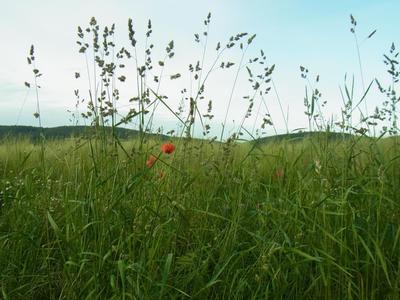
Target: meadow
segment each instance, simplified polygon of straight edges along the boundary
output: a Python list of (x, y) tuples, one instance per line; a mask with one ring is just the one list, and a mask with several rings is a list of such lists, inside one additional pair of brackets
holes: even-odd
[[(104, 151), (99, 145), (77, 140), (49, 142), (42, 161), (40, 146), (19, 140), (2, 142), (1, 148), (1, 184), (0, 261), (2, 298), (7, 299), (159, 299), (185, 298), (280, 299), (398, 299), (400, 278), (399, 173), (398, 162), (400, 141), (396, 138), (378, 141), (360, 137), (349, 140), (328, 142), (325, 134), (300, 142), (283, 142), (266, 147), (246, 144), (230, 145), (175, 141), (175, 152), (168, 154), (161, 151), (161, 142), (154, 140), (144, 144), (146, 155), (137, 155), (127, 158), (124, 153), (113, 152), (113, 146)], [(146, 164), (150, 153), (159, 158), (150, 166)], [(128, 142), (125, 147), (135, 149), (135, 142)]]
[[(265, 144), (261, 138), (242, 142), (240, 132), (225, 139), (194, 139), (192, 135), (194, 123), (211, 118), (211, 107), (203, 114), (198, 113), (198, 103), (204, 90), (204, 84), (200, 84), (194, 96), (188, 97), (189, 109), (185, 117), (167, 107), (184, 126), (184, 131), (171, 137), (169, 141), (147, 134), (148, 121), (154, 105), (166, 106), (164, 98), (146, 82), (144, 75), (152, 63), (147, 61), (138, 69), (138, 95), (133, 101), (137, 110), (132, 110), (122, 120), (118, 118), (116, 106), (118, 95), (113, 83), (116, 65), (107, 64), (108, 49), (107, 36), (114, 32), (108, 28), (104, 30), (104, 45), (99, 42), (99, 27), (93, 18), (87, 30), (78, 29), (78, 37), (83, 40), (85, 32), (94, 33), (93, 47), (81, 42), (81, 53), (93, 49), (95, 55), (94, 64), (99, 81), (114, 92), (93, 91), (84, 116), (94, 128), (91, 134), (81, 138), (57, 139), (2, 138), (0, 145), (0, 298), (5, 299), (372, 299), (400, 299), (400, 170), (399, 166), (400, 140), (397, 136), (396, 98), (384, 106), (384, 116), (366, 117), (360, 126), (353, 125), (351, 116), (360, 110), (365, 95), (358, 101), (346, 86), (342, 122), (337, 125), (339, 134), (332, 140), (329, 122), (323, 123), (319, 110), (322, 105), (319, 91), (314, 89), (304, 101), (312, 136), (294, 140), (287, 138)], [(120, 139), (110, 131), (103, 131), (106, 123), (115, 128), (134, 119), (139, 120), (138, 137), (130, 139)], [(263, 87), (267, 94), (273, 67), (263, 68), (259, 84), (249, 65), (248, 74), (254, 81), (254, 95), (258, 95)], [(242, 49), (250, 45), (254, 37), (238, 34), (223, 49), (236, 45)], [(382, 135), (372, 136), (368, 130), (377, 124), (371, 121), (390, 121)], [(27, 87), (38, 90), (37, 81), (41, 71), (33, 66), (34, 83), (26, 83)], [(246, 117), (251, 114), (256, 96), (249, 99)], [(35, 62), (33, 45), (27, 58), (30, 65)], [(40, 98), (36, 97), (38, 111), (34, 114), (40, 122)], [(266, 116), (260, 127), (274, 126)], [(134, 40), (130, 20), (129, 28), (131, 45), (136, 48)], [(168, 57), (173, 53), (173, 43), (166, 48)], [(201, 79), (201, 68), (190, 70)], [(115, 55), (131, 57), (124, 50)], [(387, 97), (394, 99), (391, 89)]]

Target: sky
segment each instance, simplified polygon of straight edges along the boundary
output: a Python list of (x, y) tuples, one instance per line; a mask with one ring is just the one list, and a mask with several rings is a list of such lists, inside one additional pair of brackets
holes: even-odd
[[(34, 116), (37, 101), (34, 89), (25, 88), (24, 82), (33, 82), (32, 69), (26, 61), (30, 46), (34, 44), (37, 68), (44, 74), (39, 79), (39, 98), (42, 126), (49, 127), (86, 123), (82, 118), (73, 119), (71, 113), (85, 111), (90, 86), (88, 82), (85, 56), (78, 53), (77, 36), (77, 27), (86, 28), (93, 15), (101, 26), (116, 24), (115, 38), (116, 48), (129, 47), (127, 19), (132, 17), (137, 39), (138, 59), (143, 60), (145, 47), (147, 22), (151, 18), (153, 30), (150, 43), (154, 43), (153, 62), (160, 60), (165, 56), (165, 48), (169, 41), (174, 40), (175, 56), (166, 63), (163, 79), (158, 92), (168, 96), (167, 105), (176, 111), (182, 100), (180, 91), (184, 88), (195, 90), (196, 84), (191, 83), (188, 65), (202, 59), (205, 39), (200, 43), (194, 42), (194, 34), (204, 32), (203, 21), (210, 11), (211, 16), (203, 69), (208, 70), (216, 56), (215, 46), (219, 40), (224, 45), (229, 37), (241, 32), (257, 35), (245, 54), (236, 84), (235, 77), (242, 53), (239, 48), (228, 51), (221, 61), (232, 61), (236, 63), (230, 70), (217, 69), (211, 73), (206, 84), (205, 99), (199, 101), (199, 109), (205, 113), (209, 99), (213, 101), (212, 134), (220, 132), (225, 121), (228, 135), (235, 132), (245, 116), (248, 104), (243, 96), (252, 94), (245, 63), (263, 49), (268, 67), (275, 64), (270, 91), (263, 99), (256, 97), (252, 116), (242, 122), (247, 130), (254, 134), (260, 126), (266, 113), (270, 114), (275, 127), (269, 126), (262, 131), (267, 135), (308, 127), (304, 106), (305, 86), (316, 88), (322, 92), (321, 101), (328, 101), (322, 110), (327, 119), (339, 120), (342, 102), (340, 91), (344, 86), (346, 76), (348, 85), (353, 75), (355, 83), (355, 98), (359, 99), (370, 82), (376, 78), (385, 84), (390, 82), (383, 60), (383, 54), (388, 53), (392, 43), (400, 45), (399, 22), (396, 15), (400, 9), (400, 0), (339, 0), (335, 1), (295, 0), (265, 1), (213, 0), (194, 1), (182, 0), (161, 1), (157, 0), (140, 1), (134, 0), (96, 1), (26, 0), (2, 1), (0, 12), (0, 34), (3, 41), (0, 50), (1, 63), (0, 74), (0, 125), (38, 125), (38, 120)], [(117, 86), (121, 96), (117, 104), (118, 112), (122, 115), (135, 105), (127, 101), (137, 94), (134, 64), (127, 63), (124, 73), (128, 79)], [(154, 130), (159, 127), (164, 131), (172, 129), (180, 130), (177, 119), (166, 107), (160, 104), (154, 118)], [(366, 110), (370, 112), (384, 100), (374, 83), (366, 99)], [(357, 19), (356, 32), (359, 43), (362, 74), (360, 68), (354, 36), (350, 31), (350, 13)], [(76, 110), (74, 89), (79, 89), (84, 102)], [(309, 71), (309, 82), (301, 78), (300, 66), (305, 66)], [(171, 82), (168, 76), (180, 72), (182, 77)], [(125, 127), (138, 128), (136, 119)], [(75, 71), (82, 75), (78, 80), (74, 78)], [(369, 39), (365, 39), (373, 30), (377, 32)], [(188, 108), (187, 100), (182, 102), (187, 112)], [(201, 125), (197, 125), (196, 134), (200, 134)], [(318, 74), (320, 78), (318, 83), (313, 82)], [(154, 68), (154, 73), (158, 75), (159, 69)]]

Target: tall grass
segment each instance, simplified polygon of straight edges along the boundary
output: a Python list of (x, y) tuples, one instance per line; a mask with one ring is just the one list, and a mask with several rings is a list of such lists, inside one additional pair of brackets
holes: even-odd
[[(193, 142), (186, 149), (180, 148), (172, 155), (163, 154), (150, 170), (143, 165), (146, 157), (138, 155), (131, 159), (123, 159), (121, 155), (103, 157), (97, 172), (90, 160), (91, 152), (87, 142), (78, 146), (73, 142), (56, 142), (47, 144), (46, 178), (42, 178), (38, 168), (40, 148), (26, 143), (8, 141), (2, 145), (1, 214), (1, 246), (0, 251), (1, 289), (5, 299), (184, 298), (310, 298), (399, 299), (400, 238), (398, 193), (400, 184), (396, 148), (397, 139), (379, 142), (363, 139), (348, 141), (328, 142), (322, 137), (294, 144), (286, 142), (265, 147), (238, 144), (227, 156), (220, 156), (216, 145)], [(145, 142), (146, 151), (158, 154), (159, 142)]]
[[(337, 124), (343, 133), (352, 133), (332, 140), (328, 121), (322, 115), (321, 94), (304, 73), (311, 96), (306, 95), (305, 105), (310, 127), (325, 131), (299, 141), (284, 140), (268, 144), (257, 142), (238, 143), (243, 133), (253, 134), (243, 126), (245, 120), (251, 116), (254, 104), (264, 105), (274, 67), (263, 66), (262, 74), (249, 68), (253, 65), (239, 63), (237, 71), (246, 70), (252, 83), (248, 106), (237, 130), (229, 139), (223, 140), (223, 126), (220, 141), (192, 139), (196, 119), (208, 137), (209, 129), (203, 121), (212, 119), (212, 103), (204, 115), (199, 109), (207, 79), (217, 63), (206, 71), (200, 61), (189, 70), (198, 82), (184, 100), (189, 102), (188, 110), (169, 108), (157, 87), (149, 84), (151, 44), (146, 42), (146, 59), (142, 66), (138, 60), (133, 21), (129, 21), (129, 39), (133, 50), (112, 51), (114, 26), (104, 29), (104, 43), (100, 47), (98, 22), (93, 18), (88, 29), (78, 28), (80, 51), (85, 56), (90, 90), (87, 111), (83, 115), (93, 126), (93, 134), (85, 138), (56, 141), (47, 140), (37, 144), (21, 139), (4, 139), (0, 145), (0, 289), (3, 299), (346, 299), (400, 299), (400, 205), (399, 137), (368, 137), (364, 129), (353, 124), (352, 117), (366, 95), (357, 98), (347, 83), (343, 89), (343, 120)], [(116, 79), (122, 82), (127, 78), (116, 72), (116, 59), (133, 58), (137, 73), (137, 94), (132, 101), (136, 106), (125, 116), (119, 116), (117, 105), (119, 98)], [(157, 106), (166, 106), (182, 125), (183, 131), (170, 139), (177, 149), (171, 154), (161, 152), (162, 140), (148, 136)], [(112, 128), (137, 119), (140, 136), (134, 140), (120, 140), (113, 131), (106, 133), (105, 126), (111, 123)], [(227, 45), (217, 47), (216, 62), (224, 52), (236, 45), (244, 56), (255, 35), (240, 34), (232, 36)], [(387, 105), (384, 112), (391, 117), (392, 135), (396, 132), (396, 101), (390, 91), (391, 108)], [(90, 64), (85, 32), (93, 34), (92, 52), (94, 64)], [(202, 58), (206, 56), (210, 15), (206, 17)], [(173, 58), (174, 44), (169, 42), (165, 58)], [(261, 128), (273, 125), (268, 113), (262, 120)], [(391, 91), (395, 89), (397, 74), (394, 70)], [(231, 102), (235, 90), (236, 78), (227, 103)], [(263, 51), (254, 61), (265, 62)], [(150, 21), (146, 38), (150, 38), (152, 29)], [(362, 123), (380, 119), (375, 115)], [(201, 41), (200, 35), (195, 35), (196, 43)], [(154, 164), (145, 163), (154, 156)], [(159, 71), (163, 74), (164, 60)], [(388, 91), (380, 85), (383, 94)]]

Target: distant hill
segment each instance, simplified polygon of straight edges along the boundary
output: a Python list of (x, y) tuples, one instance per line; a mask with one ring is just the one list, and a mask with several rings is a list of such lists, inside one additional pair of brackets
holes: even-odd
[[(48, 139), (61, 139), (73, 137), (86, 137), (92, 135), (94, 131), (94, 128), (90, 126), (63, 126), (47, 128), (42, 128), (30, 126), (0, 126), (0, 139), (9, 138), (7, 137), (14, 138), (18, 137), (25, 138), (35, 140), (41, 137), (41, 132)], [(133, 138), (139, 135), (139, 131), (131, 129), (123, 128), (116, 128), (116, 134), (119, 138), (124, 139)], [(149, 135), (160, 138), (165, 139), (169, 139), (170, 137), (165, 135), (157, 134), (149, 134)], [(108, 134), (112, 133), (112, 127), (101, 127), (100, 130), (104, 130)]]
[(258, 139), (252, 142), (264, 144), (280, 142), (285, 141), (293, 142), (302, 141), (308, 138), (327, 138), (331, 141), (347, 139), (355, 136), (347, 133), (329, 132), (298, 132), (296, 133), (282, 134), (278, 135), (265, 137)]
[[(62, 139), (74, 137), (86, 137), (91, 136), (94, 132), (94, 128), (90, 126), (65, 126), (42, 128), (31, 126), (0, 126), (0, 139), (9, 138), (27, 138), (34, 141), (40, 138), (41, 132), (48, 139)], [(335, 132), (299, 132), (295, 133), (285, 134), (265, 137), (252, 141), (247, 141), (251, 143), (255, 142), (263, 144), (282, 142), (282, 141), (297, 142), (309, 138), (326, 138), (327, 136), (330, 141), (348, 139), (355, 136), (354, 135)], [(118, 137), (122, 139), (128, 139), (137, 137), (140, 131), (119, 127), (115, 129)], [(166, 140), (171, 139), (171, 137), (166, 135), (151, 133), (147, 133), (148, 136), (159, 138)], [(112, 127), (101, 127), (100, 130), (104, 130), (107, 134), (111, 134), (112, 130)]]

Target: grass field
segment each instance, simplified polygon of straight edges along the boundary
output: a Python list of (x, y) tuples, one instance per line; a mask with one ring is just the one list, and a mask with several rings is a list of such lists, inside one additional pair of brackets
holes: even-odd
[[(195, 56), (182, 75), (168, 69), (175, 54), (175, 43), (171, 39), (160, 58), (153, 59), (152, 22), (148, 22), (143, 46), (138, 47), (132, 18), (128, 20), (128, 45), (118, 46), (114, 35), (115, 25), (101, 27), (93, 16), (87, 28), (78, 27), (76, 41), (84, 62), (82, 74), (75, 72), (75, 79), (87, 80), (87, 87), (74, 90), (76, 103), (70, 122), (88, 127), (73, 127), (74, 138), (67, 127), (43, 128), (40, 107), (41, 73), (34, 46), (30, 48), (27, 61), (32, 71), (32, 80), (25, 82), (27, 93), (33, 89), (38, 127), (4, 128), (0, 144), (0, 299), (335, 299), (400, 299), (400, 143), (398, 117), (400, 98), (396, 93), (400, 81), (399, 54), (393, 43), (384, 59), (389, 77), (364, 83), (361, 95), (349, 75), (340, 87), (342, 107), (336, 116), (325, 107), (327, 101), (318, 89), (319, 75), (312, 75), (306, 67), (300, 66), (301, 76), (305, 83), (304, 110), (307, 132), (290, 133), (288, 117), (272, 78), (275, 65), (269, 63), (263, 50), (246, 53), (257, 35), (240, 32), (211, 47), (207, 42), (211, 13), (204, 20), (202, 34), (194, 34), (194, 41), (201, 54), (198, 60)], [(219, 98), (206, 88), (216, 72), (226, 72), (220, 83), (228, 86), (226, 98)], [(170, 81), (183, 76), (189, 85), (170, 97), (162, 93), (161, 80), (168, 82), (162, 86), (175, 87)], [(156, 130), (159, 110), (182, 132)], [(383, 99), (382, 106), (370, 110), (365, 97), (374, 88)], [(351, 32), (354, 37), (361, 78), (363, 73), (355, 19), (351, 14)], [(265, 97), (273, 92), (282, 116), (271, 116)], [(224, 104), (225, 111), (213, 120), (213, 97)], [(244, 113), (233, 116), (231, 104), (239, 100)], [(248, 95), (243, 95), (236, 85), (249, 83)], [(222, 125), (221, 132), (214, 138), (215, 128), (213, 124)], [(134, 81), (126, 82), (126, 75), (133, 73)], [(284, 124), (287, 134), (277, 135)], [(133, 126), (135, 131), (121, 128), (126, 124)], [(283, 124), (274, 124), (273, 118), (284, 120)], [(134, 94), (127, 97), (119, 88)], [(231, 62), (232, 54), (238, 55), (237, 61)], [(92, 128), (82, 135), (81, 128)], [(375, 34), (376, 30), (370, 33), (363, 42)], [(178, 99), (179, 108), (171, 106)], [(277, 136), (265, 137), (273, 131)], [(232, 117), (238, 118), (231, 127)]]
[[(176, 149), (171, 155), (160, 151), (163, 142), (154, 139), (139, 146), (136, 140), (122, 142), (123, 150), (96, 140), (64, 140), (45, 143), (44, 147), (22, 140), (4, 140), (0, 146), (0, 286), (2, 299), (334, 299), (399, 299), (400, 289), (400, 170), (398, 166), (400, 140), (395, 138), (375, 139), (355, 136), (351, 139), (328, 141), (325, 134), (294, 143), (283, 141), (268, 145), (245, 143), (222, 144), (197, 141), (173, 140)], [(153, 154), (157, 159), (151, 166), (145, 162)]]

